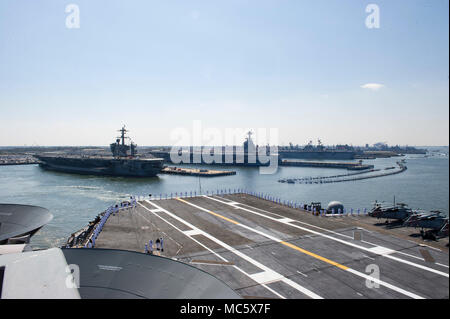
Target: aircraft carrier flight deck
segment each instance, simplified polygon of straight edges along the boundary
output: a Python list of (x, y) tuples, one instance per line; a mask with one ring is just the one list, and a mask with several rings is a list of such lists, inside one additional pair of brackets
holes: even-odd
[[(374, 226), (374, 219), (367, 216), (324, 217), (243, 193), (232, 194), (193, 196), (147, 200), (141, 197), (136, 207), (121, 210), (107, 218), (95, 241), (95, 248), (119, 249), (151, 253), (183, 262), (203, 270), (220, 279), (244, 298), (327, 298), (400, 298), (449, 298), (449, 273), (448, 238), (436, 244), (425, 242), (410, 236), (412, 229), (388, 230)], [(163, 239), (162, 245), (154, 246), (158, 237)]]

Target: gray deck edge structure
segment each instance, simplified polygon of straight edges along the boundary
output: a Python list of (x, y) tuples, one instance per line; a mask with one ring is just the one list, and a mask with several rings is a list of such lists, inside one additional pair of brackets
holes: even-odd
[(79, 291), (82, 298), (92, 299), (104, 298), (108, 299), (121, 298), (176, 299), (237, 299), (241, 297), (224, 283), (211, 274), (190, 265), (164, 257), (130, 251), (114, 249), (62, 249), (68, 263), (79, 266), (80, 280), (80, 286)]
[(67, 281), (68, 275), (67, 268), (68, 266), (65, 257), (60, 248), (52, 248), (45, 250), (6, 254), (0, 256), (0, 267), (4, 267), (4, 276), (2, 286), (0, 299), (79, 299), (80, 297), (78, 290), (67, 286)]
[(53, 219), (53, 215), (47, 209), (42, 207), (29, 205), (9, 204), (0, 203), (0, 243), (4, 242), (11, 238), (26, 235), (28, 234), (33, 235), (34, 233)]

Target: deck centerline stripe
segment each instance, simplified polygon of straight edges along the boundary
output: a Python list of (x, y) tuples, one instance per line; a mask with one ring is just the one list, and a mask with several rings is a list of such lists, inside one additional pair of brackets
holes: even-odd
[(226, 217), (212, 211), (186, 201), (181, 199), (176, 199), (182, 202), (204, 211), (218, 217), (249, 230), (257, 233), (260, 235), (270, 239), (281, 244), (298, 251), (317, 259), (344, 270), (347, 270), (349, 267), (342, 265), (327, 258), (321, 256), (309, 251), (295, 245), (287, 242), (265, 233), (257, 230), (245, 225)]
[[(249, 209), (235, 205), (230, 205), (226, 202), (207, 196), (203, 197), (226, 204), (233, 207), (237, 207), (242, 210), (255, 214), (259, 216), (273, 220), (311, 233), (333, 240), (344, 244), (350, 246), (373, 253), (399, 262), (407, 264), (414, 267), (438, 274), (443, 276), (449, 278), (449, 274), (440, 271), (429, 267), (418, 264), (387, 254), (378, 254), (370, 249), (373, 248), (368, 248), (349, 242), (342, 240), (338, 238), (321, 233), (308, 228), (282, 221), (282, 220), (265, 215), (258, 212), (253, 211)], [(296, 220), (298, 222), (309, 226), (318, 228), (318, 227), (307, 223)], [(375, 247), (381, 247), (387, 249), (387, 247), (375, 245)], [(332, 233), (337, 233), (330, 230), (325, 230)], [(253, 207), (246, 204), (242, 204), (251, 207)]]
[[(296, 250), (306, 254), (312, 257), (332, 265), (342, 270), (347, 271), (360, 277), (367, 279), (372, 277), (351, 268), (340, 264), (318, 255), (292, 244), (284, 242), (283, 241), (272, 236), (256, 230), (240, 223), (236, 224), (245, 228), (262, 235), (266, 237), (289, 247)], [(405, 290), (401, 288), (388, 283), (378, 279), (375, 280), (379, 284), (410, 297), (416, 299), (424, 299), (424, 298), (414, 293)], [(206, 212), (208, 213), (211, 211), (192, 203), (176, 198), (179, 200), (191, 206)], [(230, 206), (235, 206), (234, 204)]]
[[(151, 213), (161, 219), (168, 224), (177, 230), (182, 233), (201, 246), (225, 262), (229, 262), (228, 260), (208, 247), (204, 244), (192, 237), (193, 235), (190, 234), (189, 231), (183, 231), (165, 219), (159, 215), (155, 213), (155, 211), (162, 212), (164, 212), (164, 210), (151, 210), (140, 203), (138, 203), (138, 204)], [(242, 273), (252, 279), (250, 274), (247, 273), (236, 265), (232, 265), (234, 268)], [(273, 290), (263, 284), (261, 284), (262, 286), (266, 288), (273, 293), (283, 299), (285, 299), (285, 297)], [(192, 229), (192, 231), (195, 231), (197, 235), (198, 234), (202, 234), (202, 231), (198, 229)], [(148, 203), (154, 206), (157, 206), (153, 203), (149, 202)], [(147, 220), (147, 219), (138, 212), (138, 214)]]
[[(278, 276), (280, 281), (282, 281), (311, 298), (316, 299), (324, 299), (315, 293), (273, 270), (243, 253), (220, 240), (190, 223), (181, 218), (156, 204), (150, 201), (146, 200), (146, 202), (162, 210), (166, 214), (181, 222), (190, 227), (194, 230), (197, 230), (203, 234), (204, 236), (220, 245), (229, 251), (233, 253), (269, 274), (272, 274), (272, 276)], [(266, 286), (264, 282), (259, 282), (254, 280), (272, 292), (275, 291)], [(220, 256), (204, 245), (200, 243), (200, 244), (216, 255)], [(242, 272), (251, 278), (251, 276), (242, 270), (235, 266), (234, 266)], [(141, 204), (139, 204), (147, 210), (150, 211), (148, 208)], [(221, 259), (227, 261), (225, 258), (221, 257)], [(185, 234), (193, 240), (195, 239)], [(277, 293), (277, 295), (281, 295)]]
[(228, 218), (212, 211), (181, 199), (176, 199), (189, 205), (223, 219), (231, 222), (237, 225), (254, 232), (281, 244), (298, 251), (317, 259), (325, 262), (332, 265), (344, 270), (348, 269), (350, 267), (345, 266), (326, 258), (304, 249), (292, 244), (260, 231), (254, 229), (250, 227)]
[[(225, 262), (229, 262), (228, 260), (205, 245), (191, 236), (189, 232), (185, 232), (178, 228), (174, 225), (156, 213), (155, 210), (152, 211), (140, 203), (138, 204), (142, 206), (142, 207), (150, 212), (154, 215), (161, 219), (168, 224), (177, 230), (182, 233), (201, 246), (212, 253)], [(260, 284), (262, 286), (274, 294), (282, 299), (286, 299), (285, 297), (269, 287), (264, 284)], [(236, 265), (231, 266), (245, 275), (253, 280), (254, 280), (251, 276), (251, 275), (247, 273)], [(201, 231), (198, 229), (194, 229), (194, 231), (198, 232), (200, 235)], [(138, 214), (142, 217), (147, 220), (147, 219), (138, 212)], [(162, 210), (158, 210), (158, 212), (165, 212)], [(155, 204), (148, 202), (153, 205)]]
[(308, 255), (337, 267), (343, 270), (346, 270), (350, 268), (333, 261), (316, 254), (301, 248), (297, 246), (287, 242), (282, 241), (281, 243), (284, 245)]
[[(234, 201), (232, 202), (223, 202), (229, 205), (234, 202), (233, 207), (238, 208), (242, 208), (234, 205), (241, 205), (249, 207), (269, 214), (277, 216), (282, 217), (281, 219), (286, 218), (282, 215), (278, 214), (259, 208), (243, 203)], [(353, 239), (353, 237), (327, 229), (314, 225), (310, 224), (297, 220), (293, 220), (293, 221), (313, 227), (333, 234), (351, 239)], [(400, 254), (424, 261), (426, 261), (420, 257), (400, 251), (395, 251), (395, 253)], [(384, 247), (377, 244), (370, 242), (362, 240), (361, 242), (374, 246)], [(431, 249), (442, 252), (441, 250), (431, 246), (422, 244), (419, 244), (419, 246), (425, 246)], [(212, 197), (205, 195), (201, 195), (204, 197), (221, 202), (221, 201), (215, 198), (216, 197)], [(439, 263), (435, 263), (436, 265), (444, 267), (449, 269), (449, 266), (444, 264)], [(417, 245), (414, 241), (413, 243)]]

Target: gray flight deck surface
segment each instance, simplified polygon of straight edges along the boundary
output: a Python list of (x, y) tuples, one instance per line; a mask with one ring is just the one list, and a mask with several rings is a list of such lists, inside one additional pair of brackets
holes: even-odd
[[(244, 194), (222, 195), (160, 200), (140, 201), (137, 206), (110, 216), (95, 243), (96, 248), (122, 249), (143, 252), (148, 241), (163, 237), (164, 250), (160, 255), (181, 261), (203, 270), (222, 280), (243, 297), (260, 298), (449, 298), (448, 249), (439, 249), (425, 245), (394, 232), (378, 231), (371, 217), (323, 217)], [(372, 279), (379, 268), (379, 281)], [(431, 255), (432, 261), (424, 261), (425, 256)]]

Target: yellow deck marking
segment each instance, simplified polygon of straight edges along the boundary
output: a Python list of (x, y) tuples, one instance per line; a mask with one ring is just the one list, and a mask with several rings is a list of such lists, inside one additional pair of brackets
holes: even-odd
[(296, 250), (320, 260), (335, 266), (341, 269), (346, 270), (350, 268), (345, 266), (328, 259), (308, 251), (301, 248), (295, 245), (291, 244), (287, 242), (281, 241), (281, 244)]
[[(337, 267), (343, 270), (346, 270), (350, 268), (338, 263), (321, 256), (301, 248), (297, 246), (287, 242), (283, 241), (278, 241), (282, 244), (293, 249), (303, 253), (317, 259)], [(241, 225), (240, 223), (231, 219), (209, 210), (204, 209), (203, 211), (208, 212), (208, 213), (237, 225)], [(192, 204), (180, 198), (176, 198), (177, 200), (189, 205), (191, 205)]]

